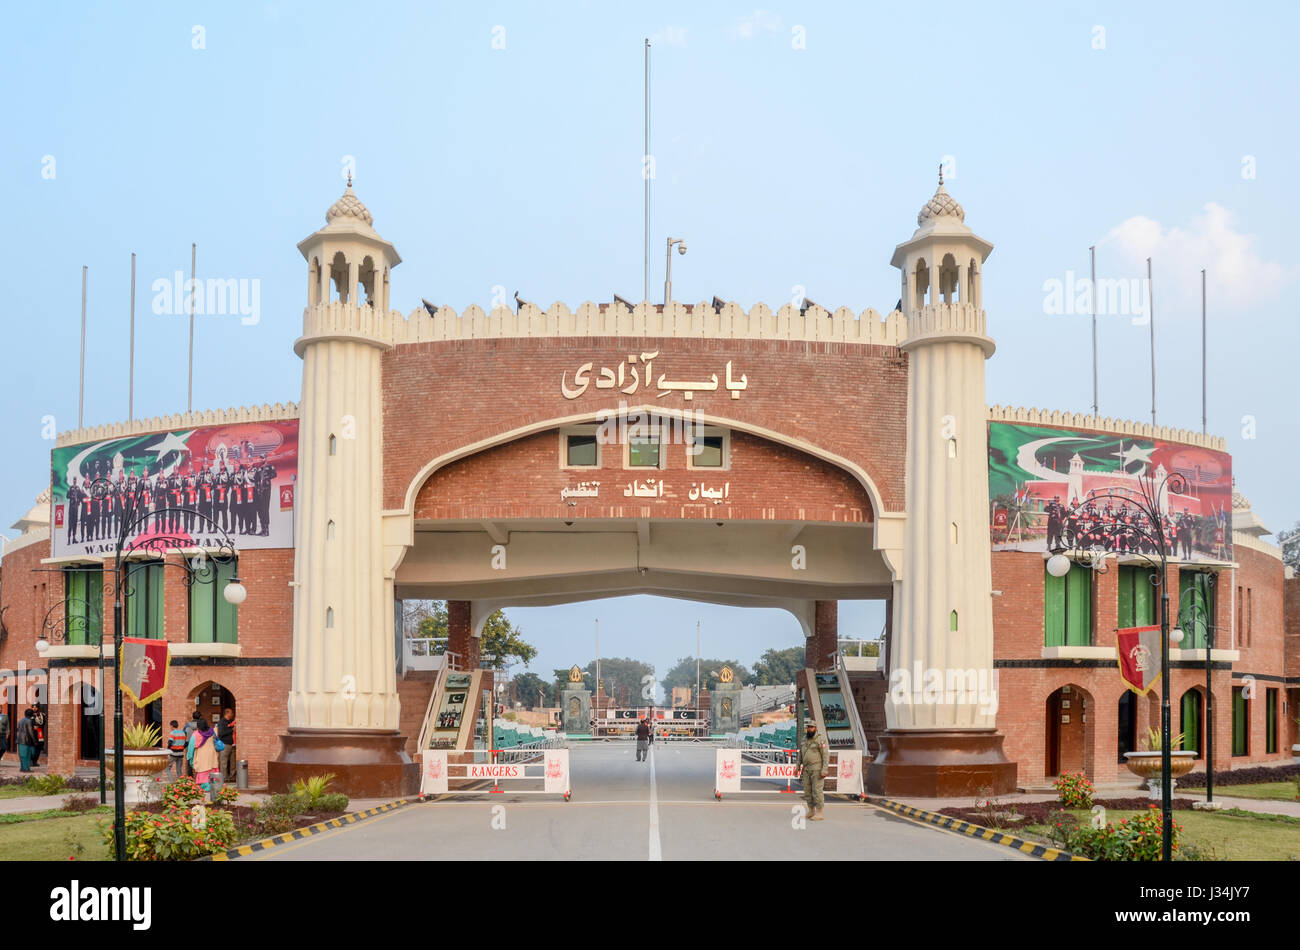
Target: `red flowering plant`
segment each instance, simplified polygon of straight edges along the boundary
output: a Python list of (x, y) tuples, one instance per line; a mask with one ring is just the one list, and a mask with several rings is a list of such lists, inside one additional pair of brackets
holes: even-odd
[[(127, 813), (125, 825), (127, 859), (146, 861), (189, 860), (224, 851), (236, 842), (235, 819), (230, 811), (220, 806), (231, 804), (238, 795), (233, 789), (223, 789), (213, 806), (203, 804), (207, 794), (192, 778), (184, 777), (168, 784), (163, 794), (161, 812), (133, 811)], [(111, 852), (113, 846), (113, 824), (110, 820), (99, 823), (105, 843)]]
[(1060, 804), (1067, 808), (1091, 808), (1093, 803), (1094, 787), (1082, 772), (1076, 773), (1065, 771), (1055, 780), (1054, 785)]

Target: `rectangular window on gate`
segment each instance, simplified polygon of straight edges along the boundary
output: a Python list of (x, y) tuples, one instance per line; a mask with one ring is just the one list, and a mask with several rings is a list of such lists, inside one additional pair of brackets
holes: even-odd
[(1091, 644), (1091, 612), (1092, 570), (1074, 563), (1065, 576), (1058, 578), (1044, 571), (1045, 594), (1044, 603), (1045, 646), (1086, 646)]
[(103, 576), (102, 566), (76, 565), (64, 568), (65, 590), (64, 617), (64, 632), (66, 645), (84, 645), (100, 646), (102, 635)]
[(692, 442), (686, 445), (687, 470), (704, 469), (730, 469), (730, 431), (713, 427), (700, 427), (700, 431), (693, 438)]
[(224, 595), (225, 587), (237, 574), (237, 560), (232, 558), (225, 561), (210, 559), (199, 569), (191, 568), (189, 593), (190, 643), (237, 643), (238, 607), (227, 602)]
[(1249, 748), (1249, 722), (1248, 718), (1249, 704), (1245, 694), (1245, 686), (1233, 686), (1232, 691), (1232, 756), (1244, 756), (1248, 754)]
[(661, 446), (659, 430), (636, 434), (629, 433), (627, 443), (627, 468), (661, 468)]
[(126, 564), (123, 570), (125, 592), (124, 605), (124, 625), (127, 636), (139, 638), (163, 639), (164, 598), (164, 567), (162, 561), (133, 561)]
[(1118, 616), (1117, 625), (1121, 628), (1153, 625), (1156, 621), (1156, 586), (1151, 583), (1152, 572), (1146, 568), (1128, 565), (1119, 567), (1118, 579)]

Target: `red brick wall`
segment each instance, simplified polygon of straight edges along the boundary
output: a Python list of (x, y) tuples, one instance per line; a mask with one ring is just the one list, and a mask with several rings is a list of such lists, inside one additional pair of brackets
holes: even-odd
[[(290, 666), (237, 665), (229, 659), (215, 658), (193, 666), (191, 658), (174, 657), (162, 706), (164, 732), (171, 718), (184, 723), (197, 695), (214, 682), (235, 694), (239, 757), (249, 759), (251, 784), (265, 784), (267, 760), (278, 754), (279, 737), (287, 728), (287, 700), (291, 676)], [(61, 678), (72, 668), (88, 676), (95, 668), (93, 662), (59, 666), (40, 658), (35, 649), (42, 616), (63, 597), (61, 573), (32, 573), (49, 549), (47, 542), (23, 548), (6, 557), (0, 567), (4, 615), (10, 636), (0, 645), (0, 667), (14, 670), (21, 659), (29, 668), (53, 666)], [(239, 571), (249, 596), (240, 609), (239, 632), (242, 660), (292, 656), (292, 600), (293, 550), (279, 549), (241, 552)], [(57, 697), (52, 689), (48, 698), (49, 770), (69, 775), (75, 766), (97, 765), (97, 760), (83, 760), (78, 757), (80, 708), (76, 705), (77, 689), (64, 681)], [(164, 586), (164, 637), (170, 642), (188, 642), (188, 590), (181, 567), (166, 567)], [(111, 677), (104, 675), (106, 732), (111, 742), (113, 709)], [(111, 649), (113, 597), (108, 592), (103, 606), (106, 649)], [(144, 721), (147, 713), (128, 701), (123, 717), (127, 724)], [(167, 561), (179, 566), (180, 557), (172, 554)], [(219, 711), (219, 707), (204, 707), (205, 715)]]
[[(384, 506), (399, 509), (416, 474), (430, 460), (474, 442), (542, 421), (618, 408), (620, 398), (630, 406), (649, 404), (666, 409), (692, 409), (714, 417), (748, 423), (800, 438), (860, 465), (876, 485), (888, 510), (903, 509), (907, 360), (894, 347), (744, 339), (641, 339), (549, 337), (464, 340), (402, 345), (383, 355), (383, 383), (385, 447)], [(678, 393), (659, 399), (643, 386), (632, 396), (590, 389), (572, 401), (561, 395), (562, 373), (572, 388), (575, 371), (588, 360), (600, 367), (624, 364), (629, 354), (658, 350), (652, 374), (667, 374), (672, 379), (708, 379), (713, 373), (723, 377), (727, 360), (733, 361), (733, 374), (748, 377), (748, 388), (735, 400), (725, 390), (697, 393), (689, 403)]]
[(814, 636), (808, 639), (806, 645), (806, 662), (813, 670), (830, 670), (833, 665), (831, 659), (838, 647), (838, 602), (831, 600), (816, 600), (814, 607)]
[[(687, 470), (687, 445), (663, 445), (663, 469), (624, 469), (622, 444), (600, 446), (600, 468), (561, 469), (561, 435), (557, 429), (502, 445), (451, 463), (432, 475), (416, 495), (416, 519), (599, 518), (637, 517), (861, 522), (872, 520), (871, 502), (863, 486), (848, 472), (812, 456), (744, 433), (731, 432), (730, 469)], [(651, 478), (664, 482), (663, 498), (636, 498), (623, 495), (627, 484)], [(560, 491), (594, 479), (600, 481), (598, 498), (575, 498), (576, 505), (568, 506)], [(717, 505), (707, 500), (693, 501), (687, 496), (696, 482), (711, 490), (727, 487), (727, 498)]]

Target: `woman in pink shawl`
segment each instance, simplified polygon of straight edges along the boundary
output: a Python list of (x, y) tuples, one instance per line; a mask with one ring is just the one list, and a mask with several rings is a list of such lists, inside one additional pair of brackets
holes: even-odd
[(199, 718), (194, 732), (190, 737), (187, 758), (193, 769), (195, 781), (206, 791), (210, 790), (211, 775), (218, 770), (219, 762), (217, 745), (219, 741), (206, 719)]

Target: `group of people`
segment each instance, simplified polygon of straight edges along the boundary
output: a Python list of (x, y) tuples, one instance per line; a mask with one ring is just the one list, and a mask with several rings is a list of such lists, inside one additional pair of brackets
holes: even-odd
[[(21, 772), (32, 772), (45, 748), (45, 715), (37, 706), (31, 706), (25, 710), (22, 717), (17, 724), (14, 737), (18, 750)], [(9, 716), (0, 709), (0, 760), (9, 746), (11, 727)]]
[(171, 729), (166, 738), (166, 746), (170, 755), (169, 769), (179, 778), (188, 774), (207, 791), (215, 791), (225, 784), (236, 782), (236, 722), (233, 709), (225, 708), (220, 718), (210, 724), (197, 708), (182, 728), (176, 719), (170, 722)]
[[(1160, 538), (1159, 531), (1163, 529), (1165, 549), (1178, 559), (1191, 560), (1202, 545), (1202, 530), (1207, 519), (1194, 514), (1185, 506), (1182, 513), (1171, 512), (1163, 518), (1160, 528), (1156, 527), (1146, 513), (1122, 501), (1117, 508), (1109, 498), (1100, 506), (1092, 499), (1068, 508), (1061, 503), (1060, 496), (1054, 496), (1044, 509), (1047, 519), (1046, 545), (1049, 551), (1061, 549), (1103, 550), (1120, 554), (1156, 554)], [(1217, 557), (1223, 556), (1224, 533), (1222, 525), (1216, 522), (1210, 553)]]
[(68, 487), (65, 523), (68, 544), (116, 539), (122, 530), (140, 518), (139, 531), (148, 530), (150, 513), (154, 533), (169, 532), (204, 533), (210, 521), (229, 534), (269, 536), (271, 495), (277, 471), (264, 454), (254, 457), (250, 449), (246, 456), (204, 462), (196, 468), (193, 462), (165, 473), (161, 464), (151, 474), (146, 467), (119, 471), (113, 481), (107, 460), (101, 459), (91, 464), (91, 473), (83, 480), (72, 476)]

